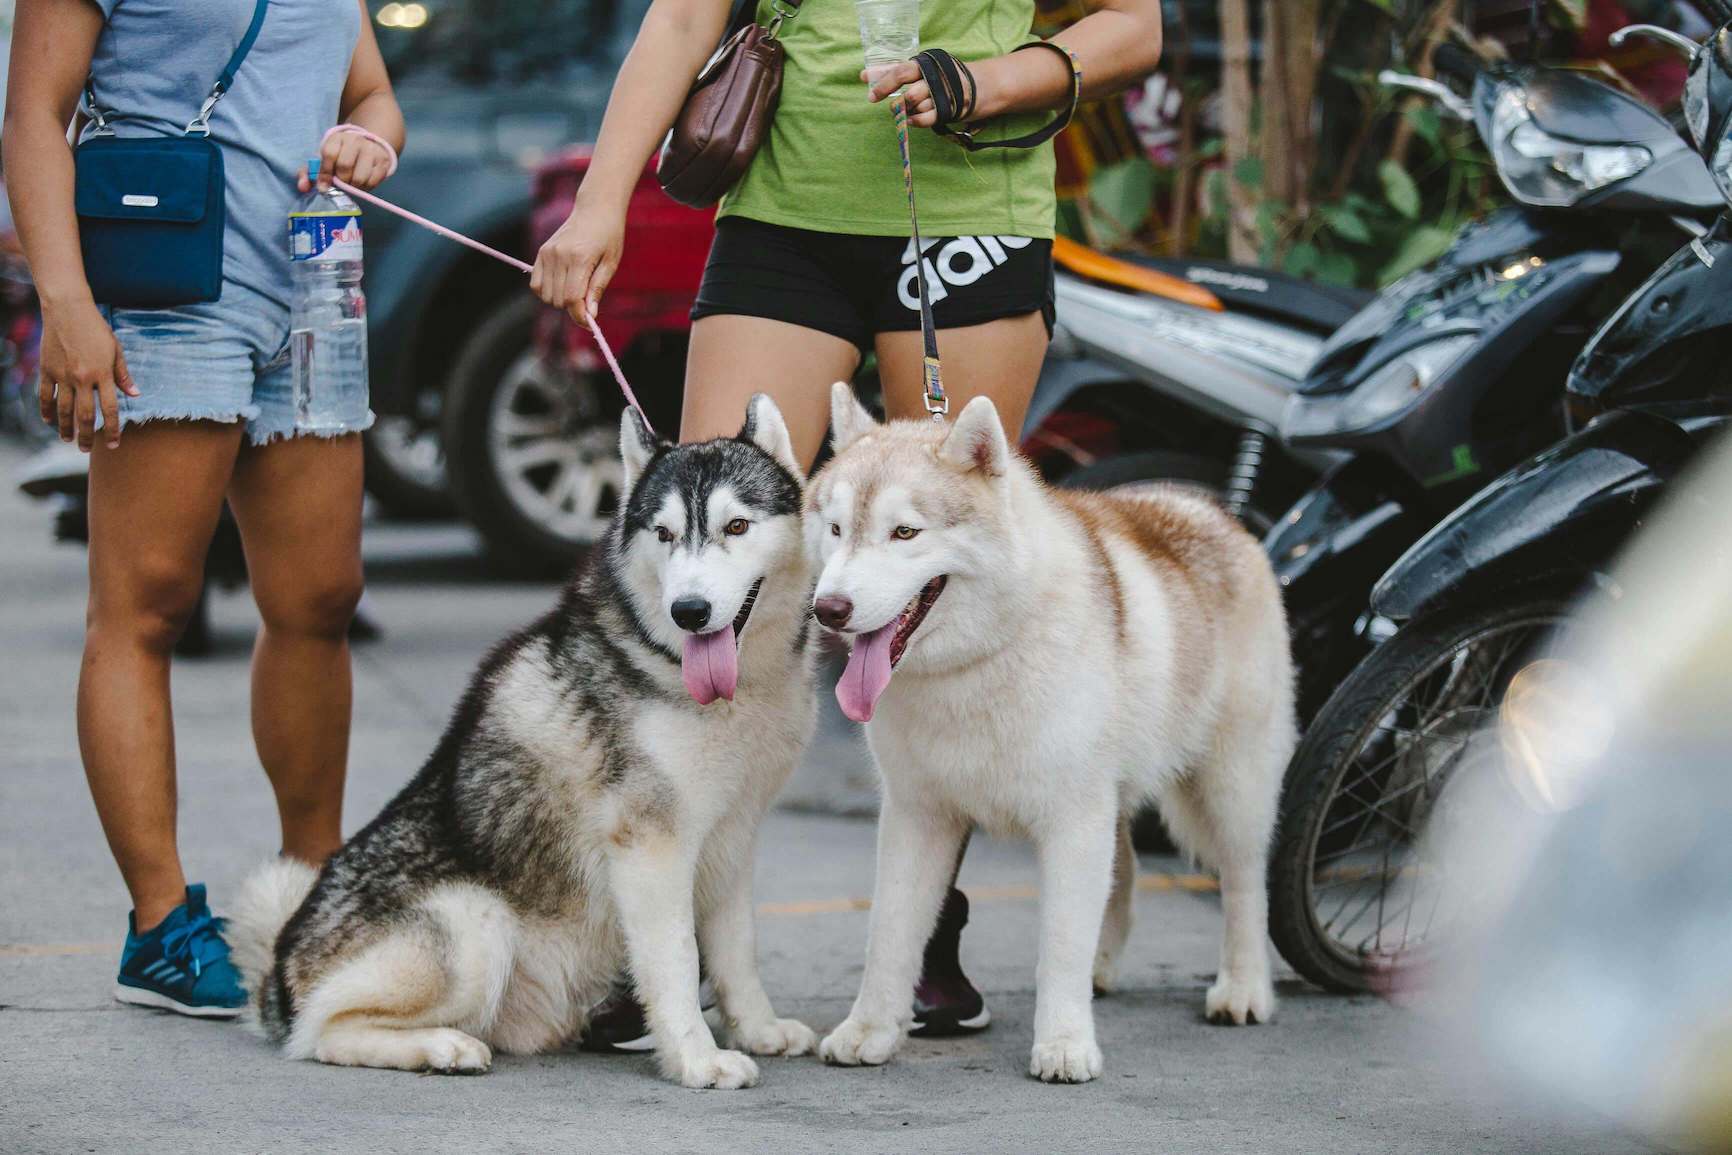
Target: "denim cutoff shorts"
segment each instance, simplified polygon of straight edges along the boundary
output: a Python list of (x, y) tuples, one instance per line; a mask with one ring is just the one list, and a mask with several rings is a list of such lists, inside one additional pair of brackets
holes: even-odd
[[(289, 345), (289, 309), (255, 291), (226, 280), (220, 300), (165, 309), (132, 309), (103, 306), (101, 310), (116, 334), (139, 397), (118, 396), (120, 426), (152, 420), (203, 420), (245, 423), (247, 441), (256, 446), (302, 434), (296, 427)], [(374, 415), (361, 404), (365, 417), (349, 427), (319, 429), (319, 435), (330, 436), (366, 430), (373, 423)]]

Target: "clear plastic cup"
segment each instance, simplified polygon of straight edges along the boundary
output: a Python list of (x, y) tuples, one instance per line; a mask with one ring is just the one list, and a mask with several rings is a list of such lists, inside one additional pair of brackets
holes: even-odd
[(886, 67), (910, 60), (919, 50), (919, 0), (854, 0), (860, 29), (868, 86), (872, 85)]

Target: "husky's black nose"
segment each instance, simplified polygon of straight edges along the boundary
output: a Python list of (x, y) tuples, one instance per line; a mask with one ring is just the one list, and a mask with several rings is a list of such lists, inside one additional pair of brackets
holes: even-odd
[(822, 625), (833, 630), (839, 630), (845, 627), (852, 614), (853, 606), (849, 598), (839, 595), (831, 595), (815, 599), (814, 608), (815, 616)]
[(671, 606), (671, 616), (677, 626), (684, 630), (696, 632), (701, 630), (708, 624), (711, 613), (711, 605), (705, 598), (694, 596), (686, 596), (675, 600)]

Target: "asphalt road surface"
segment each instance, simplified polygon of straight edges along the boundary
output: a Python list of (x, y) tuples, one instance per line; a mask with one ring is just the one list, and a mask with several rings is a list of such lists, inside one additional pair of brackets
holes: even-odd
[[(1535, 1104), (1446, 1045), (1431, 1017), (1376, 1000), (1323, 995), (1281, 970), (1281, 1013), (1272, 1025), (1238, 1029), (1207, 1026), (1200, 1008), (1214, 965), (1219, 903), (1209, 883), (1176, 859), (1145, 859), (1121, 993), (1096, 1005), (1105, 1076), (1085, 1087), (1044, 1086), (1026, 1075), (1032, 1027), (1037, 871), (1027, 846), (978, 840), (961, 879), (975, 900), (963, 957), (996, 1016), (990, 1031), (965, 1041), (913, 1042), (885, 1069), (830, 1070), (813, 1058), (763, 1061), (760, 1086), (741, 1092), (689, 1092), (658, 1079), (650, 1059), (565, 1054), (500, 1058), (486, 1077), (447, 1078), (289, 1063), (243, 1029), (122, 1007), (109, 998), (128, 905), (84, 788), (72, 723), (84, 595), (83, 550), (49, 542), (49, 508), (17, 495), (8, 482), (0, 496), (0, 1128), (0, 1151), (363, 1151), (1015, 1151), (1592, 1153), (1650, 1150), (1580, 1106)], [(494, 639), (551, 603), (553, 586), (497, 581), (478, 559), (473, 537), (457, 528), (369, 524), (370, 601), (387, 637), (356, 652), (356, 710), (348, 805), (350, 828), (364, 823), (428, 753), (472, 665)], [(762, 970), (777, 1007), (823, 1031), (844, 1017), (859, 977), (872, 875), (873, 831), (869, 820), (781, 811), (767, 822), (757, 869)], [(190, 878), (207, 881), (218, 912), (248, 868), (276, 850), (271, 798), (252, 751), (247, 724), (247, 651), (255, 620), (244, 590), (217, 598), (218, 654), (178, 664), (174, 674), (183, 846)], [(0, 442), (0, 475), (22, 459), (13, 442)], [(833, 745), (816, 754), (817, 772), (849, 751)]]

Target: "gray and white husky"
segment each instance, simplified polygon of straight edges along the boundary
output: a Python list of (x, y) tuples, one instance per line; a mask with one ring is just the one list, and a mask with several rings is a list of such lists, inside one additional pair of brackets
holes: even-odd
[(1288, 636), (1276, 582), (1258, 544), (1208, 500), (1168, 488), (1130, 495), (1049, 490), (1010, 448), (990, 400), (976, 397), (950, 425), (911, 420), (880, 426), (839, 383), (831, 401), (836, 456), (809, 486), (805, 533), (821, 571), (814, 595), (818, 619), (852, 639), (851, 657), (835, 692), (846, 714), (864, 723), (883, 781), (876, 884), (863, 982), (850, 1014), (820, 1045), (827, 1062), (881, 1064), (898, 1048), (911, 1016), (911, 990), (961, 842), (972, 825), (1032, 838), (1039, 852), (1042, 909), (1031, 1073), (1046, 1081), (1086, 1082), (1103, 1069), (1092, 1017), (1091, 986), (1110, 988), (1129, 927), (1134, 865), (1126, 818), (1152, 797), (1179, 845), (1220, 872), (1225, 924), (1219, 976), (1204, 998), (1209, 1018), (1234, 1024), (1268, 1020), (1275, 1007), (1266, 940), (1265, 866), (1281, 781), (1295, 738)]
[[(801, 476), (781, 414), (764, 396), (754, 398), (739, 437), (677, 447), (656, 441), (631, 409), (620, 430), (626, 493), (611, 531), (552, 612), (504, 642), (483, 661), (434, 754), (407, 786), (318, 873), (288, 860), (265, 866), (247, 885), (229, 930), (263, 1030), (292, 1057), (349, 1065), (471, 1073), (489, 1068), (492, 1052), (537, 1053), (574, 1037), (622, 967), (630, 967), (666, 1075), (690, 1087), (743, 1088), (759, 1077), (750, 1054), (800, 1054), (812, 1049), (813, 1031), (775, 1014), (756, 973), (751, 879), (756, 828), (808, 738), (815, 719), (809, 609), (811, 582), (801, 540)], [(736, 1049), (720, 1050), (699, 1009), (699, 947)]]

